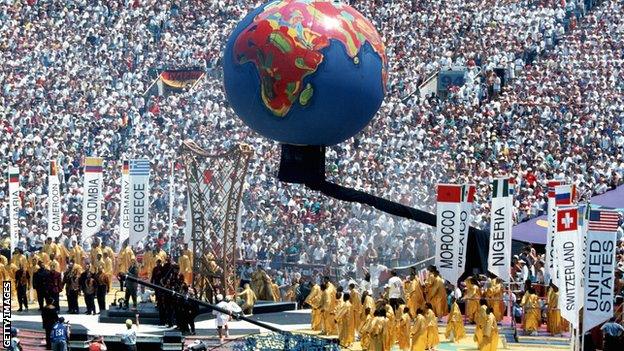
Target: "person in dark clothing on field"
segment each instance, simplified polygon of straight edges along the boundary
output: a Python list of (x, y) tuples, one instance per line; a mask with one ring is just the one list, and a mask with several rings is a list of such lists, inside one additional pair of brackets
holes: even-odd
[(33, 287), (37, 294), (37, 298), (39, 306), (39, 310), (43, 310), (45, 300), (47, 296), (49, 280), (49, 276), (50, 276), (49, 272), (45, 267), (42, 261), (38, 261), (39, 268), (33, 275)]
[[(133, 308), (136, 309), (137, 307), (137, 283), (133, 281), (129, 280), (126, 281), (125, 300), (128, 307), (130, 304), (130, 298), (132, 298)], [(136, 259), (133, 258), (127, 273), (134, 277), (138, 277), (138, 268)]]
[(96, 295), (99, 309), (99, 313), (106, 310), (106, 295), (109, 290), (109, 280), (108, 275), (103, 273), (102, 267), (98, 267), (98, 270), (95, 276), (96, 286)]
[(62, 292), (63, 285), (61, 273), (55, 270), (49, 270), (49, 281), (47, 289), (48, 289), (48, 295), (54, 302), (55, 307), (56, 305), (57, 312), (60, 311), (59, 298), (61, 290)]
[(21, 264), (19, 268), (15, 273), (15, 280), (17, 284), (17, 295), (19, 307), (18, 312), (22, 311), (24, 309), (28, 312), (28, 300), (27, 293), (29, 288), (30, 280), (30, 274), (27, 269), (26, 270)]
[(45, 331), (46, 335), (46, 349), (51, 351), (51, 331), (55, 324), (58, 320), (58, 313), (54, 304), (52, 300), (48, 298), (47, 305), (41, 310), (42, 322), (42, 326)]

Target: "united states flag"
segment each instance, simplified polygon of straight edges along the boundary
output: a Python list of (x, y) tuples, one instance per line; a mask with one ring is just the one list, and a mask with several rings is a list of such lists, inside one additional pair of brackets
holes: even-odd
[(619, 225), (619, 217), (618, 212), (611, 210), (607, 210), (600, 209), (596, 210), (590, 210), (588, 230), (590, 231), (611, 232), (617, 232)]

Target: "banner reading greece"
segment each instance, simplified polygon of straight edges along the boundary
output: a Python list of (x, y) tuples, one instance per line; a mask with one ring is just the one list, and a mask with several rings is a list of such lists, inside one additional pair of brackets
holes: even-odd
[(619, 219), (619, 215), (615, 210), (591, 209), (589, 213), (586, 253), (586, 264), (584, 268), (584, 301), (583, 324), (583, 332), (588, 331), (606, 321), (615, 314), (613, 303), (614, 299), (613, 290), (614, 292), (615, 256), (616, 241)]
[(579, 306), (580, 294), (580, 277), (581, 265), (580, 267), (581, 254), (577, 236), (579, 235), (578, 226), (578, 206), (567, 206), (565, 207), (557, 207), (556, 212), (556, 238), (555, 242), (559, 264), (558, 268), (559, 272), (559, 305), (562, 317), (569, 321), (573, 328), (578, 328), (579, 320), (578, 316), (580, 308)]
[(61, 199), (60, 178), (59, 180), (58, 166), (55, 160), (51, 160), (50, 163), (48, 179), (48, 198), (47, 196), (48, 206), (48, 237), (56, 238), (62, 234), (62, 220)]
[[(555, 197), (554, 195), (554, 202), (555, 208), (562, 206), (569, 206), (574, 203), (575, 193), (575, 186), (570, 184), (563, 184), (561, 185), (556, 185), (554, 188)], [(554, 281), (557, 286), (561, 289), (562, 287), (557, 284), (561, 284), (561, 269), (559, 268), (562, 262), (561, 256), (562, 252), (560, 251), (561, 245), (558, 241), (561, 240), (561, 236), (555, 235), (552, 242), (554, 250), (553, 259), (553, 265), (555, 274), (554, 276), (556, 277)]]
[(554, 238), (556, 225), (555, 218), (555, 186), (563, 184), (563, 181), (550, 180), (547, 184), (548, 197), (547, 208), (547, 222), (548, 220), (547, 237), (545, 260), (545, 280), (548, 285), (549, 281), (558, 286), (556, 270), (554, 266), (555, 262)]
[(130, 194), (129, 245), (134, 246), (141, 240), (148, 235), (149, 229), (149, 207), (150, 203), (149, 196), (149, 187), (150, 163), (148, 159), (134, 159), (130, 161), (129, 167), (130, 189)]
[(444, 184), (438, 184), (437, 189), (437, 211), (435, 263), (442, 277), (455, 285), (463, 272), (460, 272), (457, 267), (457, 262), (458, 258), (461, 223), (461, 213), (462, 185)]
[(123, 246), (123, 242), (129, 238), (130, 200), (130, 191), (129, 168), (129, 161), (125, 159), (122, 163), (121, 182), (120, 217), (120, 230), (118, 244), (119, 245), (118, 250), (120, 250)]
[(19, 213), (21, 208), (21, 204), (19, 179), (19, 168), (15, 167), (9, 166), (8, 171), (9, 184), (8, 188), (9, 194), (9, 211), (10, 237), (11, 253), (17, 247), (19, 236)]
[(488, 266), (488, 271), (496, 275), (505, 282), (509, 282), (510, 274), (511, 250), (512, 241), (511, 236), (512, 212), (509, 193), (509, 178), (495, 178), (492, 183), (493, 187), (491, 210), (490, 237), (489, 245)]
[(89, 239), (97, 233), (101, 226), (102, 201), (103, 167), (103, 159), (99, 157), (85, 157), (84, 166), (84, 186), (83, 197), (82, 220), (82, 238), (83, 242)]
[(468, 237), (469, 227), (471, 220), (471, 215), (476, 187), (474, 184), (464, 184), (462, 187), (462, 197), (461, 201), (460, 224), (459, 239), (457, 243), (458, 247), (457, 264), (457, 269), (460, 275), (465, 271), (466, 251)]

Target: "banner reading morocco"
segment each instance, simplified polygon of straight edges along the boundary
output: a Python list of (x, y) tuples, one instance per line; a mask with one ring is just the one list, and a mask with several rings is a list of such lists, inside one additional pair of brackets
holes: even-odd
[(130, 181), (130, 211), (129, 245), (133, 246), (148, 235), (149, 229), (149, 206), (150, 202), (149, 195), (149, 187), (150, 163), (148, 159), (135, 159), (130, 161), (129, 169)]
[(463, 272), (459, 272), (457, 266), (461, 225), (461, 213), (462, 185), (442, 184), (438, 184), (437, 189), (437, 215), (435, 253), (435, 263), (442, 277), (455, 285)]
[(490, 232), (488, 264), (488, 271), (494, 274), (500, 278), (505, 282), (509, 282), (510, 278), (511, 247), (512, 243), (511, 237), (512, 213), (512, 198), (509, 193), (509, 178), (496, 178), (493, 182), (493, 189), (491, 209)]
[(60, 180), (59, 179), (58, 166), (55, 160), (51, 160), (50, 165), (48, 179), (48, 195), (47, 199), (48, 203), (48, 236), (54, 238), (59, 237), (62, 233), (62, 221), (61, 198)]
[(120, 212), (120, 231), (118, 243), (118, 251), (123, 247), (123, 242), (129, 238), (129, 230), (130, 192), (129, 169), (129, 161), (125, 160), (122, 162), (121, 183)]
[(469, 225), (471, 221), (471, 214), (474, 198), (476, 191), (476, 186), (473, 184), (464, 184), (462, 188), (462, 193), (460, 219), (460, 225), (459, 238), (457, 243), (458, 247), (457, 264), (457, 270), (460, 277), (465, 270), (466, 252), (469, 228)]
[(19, 236), (19, 212), (22, 206), (19, 191), (19, 168), (10, 166), (9, 165), (8, 170), (9, 185), (8, 189), (9, 193), (9, 211), (10, 233), (10, 237), (11, 253), (17, 247)]
[(584, 298), (583, 333), (607, 321), (614, 313), (613, 301), (615, 260), (616, 234), (618, 228), (619, 216), (617, 212), (610, 210), (590, 210), (586, 248), (586, 264), (584, 268)]
[(99, 157), (86, 157), (84, 163), (84, 185), (83, 198), (82, 221), (82, 237), (83, 243), (88, 239), (95, 235), (99, 230), (101, 226), (102, 200), (103, 166), (103, 159)]
[(557, 241), (555, 239), (556, 251), (559, 256), (557, 258), (559, 262), (558, 268), (559, 272), (559, 306), (562, 317), (569, 321), (573, 328), (578, 328), (579, 320), (578, 316), (579, 312), (580, 288), (581, 254), (577, 236), (579, 235), (578, 226), (578, 206), (567, 206), (565, 207), (557, 207), (556, 212), (556, 233)]

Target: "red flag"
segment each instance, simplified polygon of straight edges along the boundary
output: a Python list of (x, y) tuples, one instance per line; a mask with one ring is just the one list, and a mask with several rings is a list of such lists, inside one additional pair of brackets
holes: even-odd
[(461, 202), (462, 192), (462, 185), (443, 184), (439, 184), (437, 191), (437, 202), (457, 202), (455, 203)]
[(578, 211), (577, 207), (566, 209), (557, 209), (557, 232), (572, 231), (577, 230), (578, 226)]
[(212, 182), (211, 181), (213, 176), (213, 174), (211, 170), (204, 170), (203, 175), (203, 180), (204, 184), (208, 184)]

